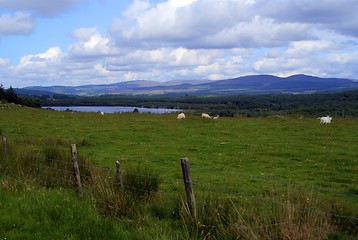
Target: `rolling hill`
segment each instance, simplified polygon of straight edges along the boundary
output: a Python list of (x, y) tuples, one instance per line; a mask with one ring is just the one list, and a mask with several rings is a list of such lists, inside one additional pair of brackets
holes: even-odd
[(25, 95), (35, 95), (35, 96), (55, 93), (60, 94), (86, 96), (94, 96), (110, 94), (145, 95), (183, 95), (187, 94), (198, 95), (218, 95), (241, 94), (273, 94), (290, 93), (294, 94), (345, 91), (354, 90), (358, 90), (358, 81), (348, 79), (334, 78), (322, 78), (300, 74), (283, 78), (271, 75), (252, 75), (229, 79), (213, 81), (207, 80), (196, 80), (160, 82), (141, 80), (122, 82), (111, 84), (72, 86), (51, 86), (47, 87), (39, 86), (28, 87), (16, 89), (17, 93)]

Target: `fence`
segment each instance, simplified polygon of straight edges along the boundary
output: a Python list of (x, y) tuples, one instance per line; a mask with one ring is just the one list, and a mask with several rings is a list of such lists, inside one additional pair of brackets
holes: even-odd
[[(96, 166), (92, 164), (82, 163), (79, 160), (76, 144), (71, 144), (70, 147), (71, 161), (68, 161), (51, 157), (52, 152), (44, 156), (29, 152), (13, 153), (30, 159), (27, 164), (35, 167), (36, 171), (41, 171), (40, 168), (46, 169), (46, 171), (53, 171), (46, 177), (55, 181), (69, 182), (72, 181), (72, 185), (75, 186), (77, 192), (81, 194), (84, 189), (83, 181), (94, 176), (88, 173), (88, 168), (97, 172), (108, 173), (115, 176), (114, 186), (120, 191), (127, 189), (146, 194), (151, 195), (158, 192), (158, 189), (153, 189), (149, 187), (140, 187), (140, 185), (131, 185), (123, 180), (123, 173), (130, 175), (147, 179), (149, 181), (158, 181), (176, 182), (180, 179), (174, 178), (163, 178), (158, 176), (129, 171), (123, 171), (119, 160), (116, 160), (113, 168), (105, 168)], [(185, 197), (179, 199), (184, 199), (188, 208), (188, 216), (195, 219), (197, 215), (197, 205), (205, 203), (195, 200), (194, 187), (201, 192), (207, 192), (215, 194), (223, 194), (228, 197), (244, 198), (249, 201), (251, 200), (272, 205), (286, 205), (287, 202), (240, 192), (232, 190), (223, 189), (213, 186), (209, 186), (199, 182), (192, 181), (190, 173), (189, 158), (180, 158), (181, 172), (183, 184), (182, 190), (185, 192)], [(356, 216), (347, 215), (335, 212), (330, 212), (309, 206), (293, 205), (297, 211), (310, 211), (315, 213), (343, 219), (347, 219), (356, 223), (357, 225), (358, 219)], [(308, 189), (312, 192), (324, 193), (328, 193), (332, 195), (342, 195), (346, 198), (350, 198), (354, 201), (358, 198), (357, 194), (352, 194), (327, 190), (317, 187), (307, 186), (300, 184), (296, 184), (299, 188)], [(6, 136), (2, 134), (2, 149), (5, 162), (9, 160), (11, 150)], [(200, 168), (215, 172), (218, 170), (195, 165), (195, 168)], [(225, 173), (225, 175), (246, 175), (242, 173)], [(167, 199), (169, 195), (165, 193), (157, 193)], [(60, 169), (64, 176), (55, 176)], [(48, 164), (40, 165), (37, 161), (44, 161)], [(265, 179), (265, 181), (277, 181), (273, 179)], [(259, 181), (261, 179), (256, 176), (255, 180)], [(110, 186), (113, 183), (105, 183)], [(40, 148), (43, 146), (36, 146)]]

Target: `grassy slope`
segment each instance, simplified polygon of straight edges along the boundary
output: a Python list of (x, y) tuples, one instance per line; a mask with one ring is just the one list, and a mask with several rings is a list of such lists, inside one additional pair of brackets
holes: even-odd
[(106, 235), (110, 238), (120, 237), (125, 238), (126, 236), (124, 231), (120, 229), (115, 229), (111, 222), (101, 219), (93, 208), (82, 201), (75, 198), (75, 196), (65, 191), (28, 188), (24, 191), (18, 192), (19, 191), (12, 192), (1, 190), (0, 199), (2, 216), (0, 219), (0, 230), (2, 239), (82, 239), (99, 238)]
[[(140, 226), (130, 220), (114, 221), (99, 215), (95, 207), (86, 200), (79, 199), (73, 192), (58, 190), (39, 189), (35, 187), (27, 188), (22, 191), (13, 191), (7, 188), (0, 189), (0, 239), (136, 239), (140, 240), (145, 239), (186, 239), (183, 234), (177, 231), (164, 221), (159, 225), (155, 224), (149, 225), (155, 219), (145, 219)], [(2, 184), (10, 182), (2, 181)]]
[(113, 167), (115, 160), (119, 159), (124, 170), (132, 166), (147, 166), (156, 169), (164, 179), (161, 191), (168, 192), (175, 190), (183, 191), (180, 166), (180, 157), (189, 157), (193, 182), (198, 184), (196, 190), (205, 189), (203, 185), (228, 192), (233, 191), (270, 199), (280, 197), (285, 198), (289, 182), (298, 188), (311, 186), (324, 189), (330, 192), (314, 191), (310, 193), (338, 203), (348, 209), (350, 214), (357, 212), (358, 207), (356, 199), (347, 194), (358, 194), (357, 183), (358, 137), (358, 119), (334, 119), (332, 124), (327, 126), (320, 125), (318, 119), (276, 118), (221, 118), (216, 121), (202, 119), (196, 116), (188, 116), (184, 121), (177, 121), (175, 115), (133, 114), (109, 114), (102, 116), (97, 113), (79, 113), (59, 112), (14, 107), (10, 108), (0, 108), (0, 127), (7, 135), (12, 144), (26, 148), (29, 144), (40, 145), (54, 140), (66, 146), (72, 143), (77, 143), (80, 154), (85, 154), (89, 160), (101, 166)]

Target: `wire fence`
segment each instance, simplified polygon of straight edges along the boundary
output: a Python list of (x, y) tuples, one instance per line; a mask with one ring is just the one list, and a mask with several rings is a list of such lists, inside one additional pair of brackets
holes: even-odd
[[(227, 198), (233, 197), (250, 201), (255, 201), (272, 205), (285, 205), (289, 202), (296, 209), (302, 211), (307, 211), (338, 218), (347, 219), (358, 222), (358, 217), (335, 212), (326, 211), (315, 207), (296, 204), (289, 199), (284, 200), (276, 196), (268, 196), (264, 194), (241, 192), (235, 189), (238, 187), (225, 185), (225, 189), (220, 188), (223, 184), (219, 186), (211, 185), (195, 177), (195, 181), (188, 180), (184, 178), (162, 177), (158, 174), (154, 174), (146, 172), (143, 173), (124, 168), (120, 172), (125, 176), (130, 176), (135, 177), (149, 181), (155, 181), (168, 186), (167, 188), (152, 189), (147, 186), (133, 185), (129, 182), (123, 184), (123, 188), (132, 191), (141, 192), (148, 195), (153, 195), (157, 194), (160, 198), (175, 202), (185, 202), (188, 197), (184, 195), (185, 184), (190, 183), (195, 193), (205, 193), (223, 195)], [(32, 171), (36, 171), (48, 180), (52, 180), (54, 186), (59, 182), (73, 186), (73, 162), (70, 161), (70, 155), (57, 158), (55, 153), (48, 152), (44, 151), (45, 147), (40, 145), (34, 145), (28, 146), (29, 151), (12, 151), (9, 147), (6, 137), (2, 136), (2, 150), (3, 162), (9, 162), (8, 156), (19, 159), (19, 158), (26, 159), (26, 163)], [(191, 166), (192, 170), (199, 171), (207, 171), (212, 173), (211, 177), (219, 176), (243, 177), (260, 182), (271, 182), (280, 185), (290, 185), (290, 187), (296, 187), (299, 189), (308, 189), (312, 195), (325, 194), (341, 196), (352, 201), (357, 201), (358, 194), (352, 193), (348, 193), (330, 190), (319, 187), (306, 185), (278, 179), (274, 179), (263, 176), (244, 173), (237, 173), (213, 167), (201, 166), (197, 164)], [(113, 188), (118, 188), (118, 184), (116, 181), (118, 172), (116, 168), (103, 167), (88, 163), (80, 159), (78, 163), (79, 169), (79, 175), (84, 181), (84, 186), (91, 185), (85, 180), (99, 181), (98, 176), (94, 176), (94, 172), (99, 173), (102, 178), (101, 181), (107, 181), (107, 185)], [(170, 163), (179, 164), (178, 160), (151, 160), (150, 163), (155, 164)], [(146, 202), (172, 212), (172, 208), (162, 205)], [(55, 152), (67, 151), (65, 147), (54, 148)], [(200, 199), (194, 204), (205, 204)], [(4, 166), (7, 164), (0, 164)]]
[[(336, 195), (342, 195), (355, 198), (358, 198), (358, 194), (354, 193), (340, 192), (329, 189), (319, 186), (307, 185), (290, 180), (273, 178), (267, 174), (266, 175), (260, 174), (250, 174), (242, 172), (238, 172), (226, 171), (218, 167), (213, 167), (203, 166), (195, 164), (191, 166), (195, 170), (212, 172), (217, 175), (220, 174), (227, 176), (228, 175), (236, 177), (244, 177), (252, 181), (269, 182), (283, 186), (288, 186), (286, 185), (294, 186), (298, 188), (307, 189), (311, 191), (315, 191), (328, 193)], [(154, 164), (171, 164), (178, 164), (179, 160), (169, 159), (151, 159), (150, 161), (141, 159), (139, 160), (134, 158), (132, 159), (127, 159), (126, 162), (136, 162), (144, 165), (149, 163)], [(44, 159), (44, 157), (38, 154), (30, 153), (19, 153), (25, 156), (25, 155), (46, 160), (48, 160), (60, 162), (71, 165), (72, 163), (68, 161), (61, 160), (48, 158)], [(79, 166), (87, 168), (96, 168), (97, 170), (110, 171), (114, 171), (113, 168), (103, 167), (96, 166), (92, 164), (91, 165), (79, 163)], [(41, 151), (44, 147), (44, 145), (34, 144), (29, 142), (25, 142), (29, 149), (35, 149)], [(61, 145), (57, 148), (63, 150), (68, 150), (68, 147), (62, 146)], [(166, 177), (161, 177), (162, 179), (173, 180), (177, 180), (177, 179)], [(97, 162), (95, 161), (89, 161), (92, 162)], [(90, 152), (93, 154), (95, 152)]]

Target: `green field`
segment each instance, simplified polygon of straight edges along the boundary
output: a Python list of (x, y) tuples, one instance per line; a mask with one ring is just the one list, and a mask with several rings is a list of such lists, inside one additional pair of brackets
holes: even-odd
[[(308, 210), (326, 217), (331, 213), (348, 220), (356, 228), (358, 215), (358, 118), (334, 118), (330, 125), (320, 125), (319, 120), (314, 118), (282, 117), (251, 118), (241, 117), (220, 118), (217, 120), (203, 119), (199, 116), (187, 114), (186, 120), (177, 121), (175, 113), (162, 115), (130, 113), (101, 115), (97, 113), (60, 112), (12, 106), (0, 109), (0, 127), (4, 135), (8, 138), (9, 144), (18, 154), (33, 152), (40, 147), (55, 146), (68, 152), (68, 162), (70, 159), (69, 144), (76, 143), (79, 155), (85, 157), (87, 163), (95, 164), (98, 168), (115, 169), (115, 160), (120, 161), (123, 172), (132, 172), (138, 169), (144, 169), (160, 176), (161, 183), (158, 194), (168, 201), (173, 201), (178, 195), (183, 197), (184, 191), (180, 162), (181, 157), (188, 157), (194, 191), (198, 204), (205, 201), (200, 197), (208, 193), (216, 195), (223, 199), (233, 199), (242, 205), (261, 205), (268, 208), (290, 202), (303, 212)], [(154, 229), (166, 229), (162, 239), (185, 239), (189, 235), (173, 232), (164, 220), (160, 221)], [(126, 235), (128, 239), (135, 238), (161, 239), (148, 231), (148, 235)], [(121, 233), (123, 225), (113, 230)], [(152, 229), (144, 224), (143, 229)], [(302, 201), (306, 201), (306, 205), (302, 206)], [(168, 209), (170, 204), (164, 204)], [(57, 193), (56, 188), (51, 190)], [(4, 176), (5, 181), (9, 176)], [(15, 198), (11, 195), (9, 199)]]

